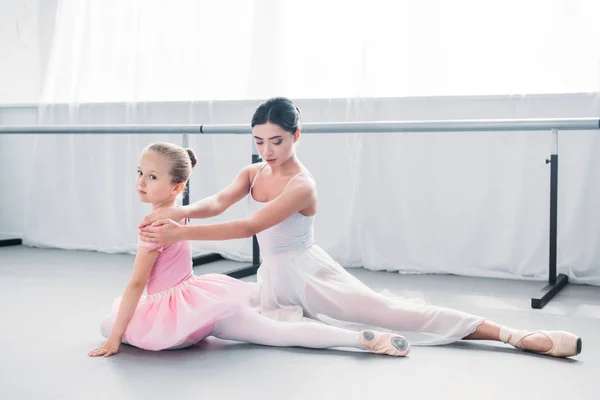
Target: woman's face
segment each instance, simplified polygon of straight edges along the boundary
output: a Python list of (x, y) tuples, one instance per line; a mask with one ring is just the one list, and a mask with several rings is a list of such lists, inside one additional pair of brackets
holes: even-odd
[(262, 159), (272, 166), (276, 165), (280, 165), (286, 162), (295, 153), (295, 145), (299, 136), (299, 131), (293, 134), (283, 129), (277, 125), (268, 122), (260, 125), (255, 125), (252, 131), (255, 141), (257, 149)]

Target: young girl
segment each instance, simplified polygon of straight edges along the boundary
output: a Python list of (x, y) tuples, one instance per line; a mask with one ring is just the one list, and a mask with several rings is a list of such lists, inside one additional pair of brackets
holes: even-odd
[[(360, 332), (342, 329), (314, 322), (278, 322), (251, 311), (248, 302), (256, 285), (218, 274), (195, 276), (192, 269), (191, 251), (188, 242), (181, 241), (165, 246), (158, 246), (138, 238), (138, 249), (131, 278), (125, 289), (123, 296), (114, 301), (111, 314), (105, 317), (101, 323), (101, 333), (107, 340), (103, 346), (90, 352), (88, 356), (110, 356), (117, 353), (122, 342), (147, 350), (177, 349), (193, 345), (211, 335), (224, 339), (235, 340), (273, 346), (296, 346), (314, 348), (351, 347), (394, 356), (404, 356), (410, 352), (410, 344), (402, 336), (368, 330)], [(193, 150), (166, 143), (156, 143), (146, 148), (141, 155), (137, 175), (136, 186), (141, 202), (152, 204), (154, 212), (174, 209), (177, 197), (184, 189), (196, 160)], [(177, 221), (185, 226), (185, 217)], [(148, 295), (142, 296), (145, 288)]]
[[(401, 333), (413, 345), (445, 344), (461, 340), (492, 340), (508, 343), (517, 348), (560, 357), (574, 356), (580, 353), (582, 342), (578, 336), (564, 331), (545, 331), (531, 332), (509, 328), (475, 315), (452, 309), (425, 304), (398, 297), (385, 296), (370, 289), (344, 269), (314, 242), (313, 228), (317, 207), (317, 193), (314, 179), (296, 157), (295, 147), (300, 137), (300, 112), (288, 98), (273, 98), (259, 105), (252, 119), (252, 130), (257, 148), (265, 163), (250, 165), (241, 170), (233, 182), (219, 193), (188, 206), (176, 209), (157, 210), (147, 216), (140, 226), (142, 239), (151, 243), (172, 243), (182, 240), (224, 240), (257, 236), (264, 261), (257, 271), (260, 312), (275, 319), (290, 319), (293, 315), (315, 319), (333, 325), (358, 329), (373, 329)], [(249, 218), (215, 225), (185, 226), (175, 222), (186, 218), (206, 218), (218, 215), (243, 198), (247, 198)]]

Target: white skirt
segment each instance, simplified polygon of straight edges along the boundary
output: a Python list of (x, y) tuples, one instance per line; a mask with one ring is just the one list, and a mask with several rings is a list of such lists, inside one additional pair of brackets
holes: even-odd
[(420, 299), (411, 299), (393, 295), (389, 292), (377, 293), (345, 270), (317, 245), (313, 245), (306, 249), (293, 253), (266, 256), (257, 273), (258, 289), (253, 303), (260, 313), (271, 318), (282, 321), (316, 320), (326, 324), (354, 330), (370, 329), (387, 332), (394, 332), (404, 336), (414, 345), (437, 345), (455, 342), (473, 333), (484, 318), (459, 311), (427, 304)]

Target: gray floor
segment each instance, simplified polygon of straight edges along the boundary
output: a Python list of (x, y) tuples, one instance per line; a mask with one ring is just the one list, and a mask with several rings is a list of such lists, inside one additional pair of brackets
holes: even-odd
[[(515, 327), (571, 330), (583, 337), (583, 353), (574, 359), (558, 359), (514, 350), (506, 345), (484, 342), (465, 342), (439, 347), (415, 347), (408, 358), (394, 358), (347, 350), (313, 350), (294, 348), (273, 348), (208, 339), (204, 344), (180, 351), (150, 352), (124, 346), (118, 355), (108, 358), (87, 358), (87, 352), (102, 343), (98, 328), (99, 320), (107, 311), (113, 298), (119, 296), (130, 274), (133, 255), (39, 249), (19, 246), (0, 248), (0, 295), (2, 299), (0, 334), (3, 355), (0, 367), (0, 399), (165, 399), (167, 395), (179, 398), (254, 399), (340, 399), (401, 398), (412, 399), (597, 399), (600, 382), (600, 287), (570, 285), (542, 310), (531, 310), (529, 298), (542, 287), (543, 283), (469, 278), (450, 276), (406, 276), (395, 273), (350, 269), (352, 273), (376, 290), (387, 289), (399, 294), (418, 294), (431, 302), (472, 312)], [(227, 270), (241, 264), (226, 261), (195, 268), (197, 274)]]

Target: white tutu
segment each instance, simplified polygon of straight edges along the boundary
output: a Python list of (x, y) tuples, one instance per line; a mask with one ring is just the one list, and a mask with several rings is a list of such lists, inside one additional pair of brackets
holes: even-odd
[[(485, 319), (459, 311), (430, 305), (419, 299), (410, 299), (393, 295), (387, 291), (380, 293), (375, 292), (345, 270), (314, 242), (314, 217), (295, 213), (280, 223), (256, 234), (264, 260), (258, 271), (258, 289), (252, 302), (263, 315), (282, 321), (296, 321), (304, 319), (316, 320), (327, 324), (355, 330), (371, 329), (398, 333), (405, 336), (414, 345), (445, 344), (460, 340), (473, 332)], [(257, 201), (253, 194), (253, 189), (260, 172), (266, 165), (265, 163), (256, 174), (251, 185), (247, 206), (250, 216), (270, 203)], [(306, 173), (295, 175), (291, 180)]]
[(261, 314), (280, 321), (316, 320), (326, 324), (354, 330), (372, 329), (387, 332), (393, 332), (403, 335), (414, 345), (435, 345), (455, 342), (471, 334), (485, 319), (467, 313), (428, 304), (420, 298), (408, 298), (395, 295), (388, 291), (377, 293), (349, 273), (316, 244), (298, 252), (268, 256), (257, 272), (261, 298), (254, 300)]

